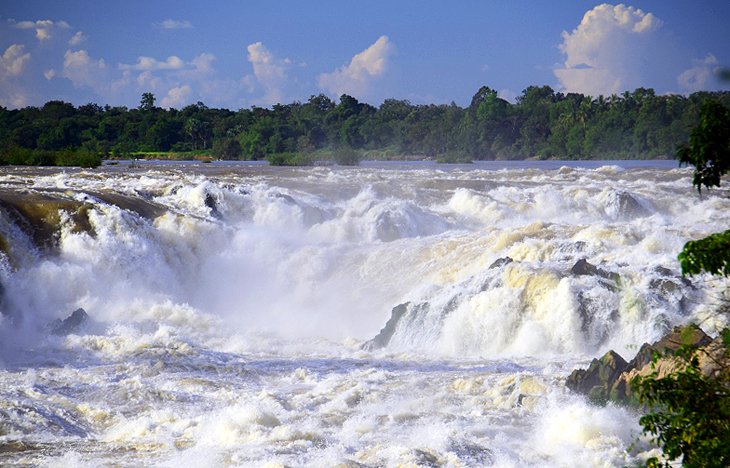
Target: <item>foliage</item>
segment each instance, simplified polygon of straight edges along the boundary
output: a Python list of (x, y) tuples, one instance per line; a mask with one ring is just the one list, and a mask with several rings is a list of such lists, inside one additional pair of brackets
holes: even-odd
[(88, 168), (92, 168), (101, 165), (101, 157), (96, 153), (83, 150), (66, 149), (58, 151), (12, 147), (0, 151), (0, 165), (18, 165), (41, 166), (76, 166)]
[(313, 163), (310, 154), (289, 152), (282, 152), (280, 153), (275, 153), (268, 155), (267, 159), (268, 159), (270, 165), (275, 166), (308, 166)]
[[(706, 351), (680, 347), (676, 357), (664, 355), (662, 359), (674, 359), (680, 369), (660, 377), (656, 371), (645, 377), (639, 377), (632, 382), (642, 402), (652, 410), (639, 419), (644, 431), (651, 434), (663, 451), (663, 464), (657, 457), (647, 460), (647, 466), (670, 466), (670, 462), (681, 458), (685, 467), (730, 467), (730, 374), (728, 350), (730, 346), (730, 330), (726, 329), (721, 334), (724, 345), (720, 356), (710, 356), (718, 369), (711, 373), (702, 371), (697, 354)], [(730, 112), (716, 100), (705, 100), (702, 105), (698, 124), (691, 132), (689, 142), (677, 151), (681, 164), (695, 165), (693, 184), (701, 195), (701, 187), (719, 186), (721, 177), (728, 171), (730, 162)], [(730, 276), (730, 229), (686, 244), (678, 257), (683, 274), (693, 275), (705, 272), (715, 275)], [(655, 355), (654, 364), (660, 357)]]
[(681, 164), (695, 166), (693, 184), (701, 195), (702, 185), (708, 188), (719, 186), (721, 177), (730, 170), (730, 111), (716, 100), (706, 100), (701, 107), (699, 124), (692, 130), (688, 144), (681, 147), (677, 153)]
[(359, 152), (352, 148), (348, 146), (344, 146), (334, 151), (333, 156), (334, 161), (339, 165), (350, 166), (355, 166), (359, 164), (360, 160), (360, 156)]
[(656, 458), (652, 458), (647, 461), (647, 467), (670, 466), (669, 462), (682, 457), (682, 465), (689, 467), (727, 467), (730, 461), (730, 390), (727, 384), (730, 380), (726, 368), (722, 376), (708, 376), (703, 374), (696, 356), (684, 355), (684, 369), (659, 378), (656, 371), (645, 377), (637, 379), (634, 384), (639, 393), (641, 402), (646, 404), (654, 410), (641, 417), (639, 421), (645, 432), (651, 434), (662, 449), (665, 459), (663, 464)]
[(240, 159), (242, 155), (242, 151), (239, 141), (232, 137), (227, 137), (215, 140), (212, 149), (213, 155), (221, 159), (229, 160), (236, 159)]
[[(14, 109), (0, 108), (0, 150), (18, 147), (34, 150), (60, 151), (68, 147), (81, 148), (107, 156), (128, 157), (135, 152), (181, 152), (210, 149), (219, 158), (263, 159), (275, 153), (325, 153), (335, 156), (341, 147), (350, 148), (362, 155), (389, 159), (434, 157), (446, 160), (478, 160), (540, 158), (580, 159), (593, 158), (607, 159), (668, 157), (679, 144), (690, 137), (690, 130), (698, 121), (703, 103), (714, 100), (724, 106), (730, 105), (730, 92), (699, 92), (686, 97), (674, 95), (658, 96), (650, 89), (641, 88), (619, 95), (592, 97), (574, 93), (564, 94), (545, 86), (528, 86), (513, 104), (501, 98), (495, 90), (483, 85), (465, 108), (452, 104), (413, 104), (406, 100), (387, 99), (377, 108), (347, 95), (342, 95), (337, 103), (325, 95), (311, 96), (308, 101), (274, 105), (270, 108), (253, 107), (236, 111), (209, 108), (201, 102), (176, 110), (156, 107), (153, 93), (144, 93), (137, 108), (101, 106), (92, 103), (77, 107), (62, 101), (50, 101), (41, 107)], [(703, 144), (699, 132), (694, 141)]]
[(678, 257), (681, 267), (682, 273), (686, 275), (694, 275), (702, 273), (703, 271), (714, 275), (730, 276), (730, 230), (716, 233), (702, 239), (687, 242)]
[[(699, 124), (692, 130), (688, 144), (681, 146), (677, 153), (681, 163), (695, 166), (693, 184), (701, 195), (702, 185), (709, 189), (714, 186), (720, 186), (721, 177), (730, 170), (730, 111), (716, 100), (708, 100), (703, 103), (700, 113)], [(730, 230), (713, 234), (703, 239), (687, 242), (678, 257), (683, 274), (693, 275), (705, 272), (716, 275), (730, 276)]]
[(452, 164), (456, 164), (473, 163), (472, 158), (469, 154), (464, 151), (452, 150), (437, 156), (437, 162), (442, 163)]

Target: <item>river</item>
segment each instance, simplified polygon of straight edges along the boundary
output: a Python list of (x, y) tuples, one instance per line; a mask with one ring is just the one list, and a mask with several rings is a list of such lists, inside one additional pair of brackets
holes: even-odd
[[(679, 169), (673, 161), (563, 162), (547, 161), (448, 166), (429, 162), (365, 163), (358, 167), (277, 168), (259, 164), (124, 163), (88, 170), (41, 168), (0, 168), (0, 285), (0, 463), (51, 466), (620, 466), (636, 462), (650, 449), (640, 432), (637, 414), (615, 406), (596, 407), (564, 387), (565, 377), (575, 368), (612, 348), (629, 359), (642, 343), (657, 339), (672, 326), (694, 320), (713, 330), (712, 303), (719, 286), (706, 278), (682, 280), (676, 256), (685, 242), (730, 226), (730, 200), (722, 190), (698, 197), (691, 185), (691, 169)], [(82, 307), (90, 319), (67, 334), (51, 334), (53, 320), (63, 319)], [(601, 274), (578, 274), (572, 268), (582, 259), (597, 267)]]

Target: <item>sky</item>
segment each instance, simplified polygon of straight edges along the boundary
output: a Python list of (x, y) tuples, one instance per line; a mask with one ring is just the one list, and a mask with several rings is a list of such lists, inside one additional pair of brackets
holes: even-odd
[(487, 85), (512, 102), (530, 85), (549, 85), (558, 92), (578, 92), (592, 96), (617, 94), (640, 87), (653, 88), (660, 94), (730, 89), (730, 83), (717, 80), (717, 70), (730, 65), (730, 0), (664, 0), (605, 3), (580, 1), (484, 0), (441, 1), (429, 0), (255, 0), (227, 1), (137, 0), (111, 1), (1, 0), (0, 5), (0, 105), (9, 108), (39, 106), (52, 99), (74, 103), (137, 107), (144, 92), (153, 92), (160, 107), (178, 109), (201, 101), (210, 107), (236, 109), (302, 101), (321, 92), (335, 99), (345, 93), (376, 106), (388, 98), (405, 99), (415, 104), (456, 103), (465, 107), (479, 87)]

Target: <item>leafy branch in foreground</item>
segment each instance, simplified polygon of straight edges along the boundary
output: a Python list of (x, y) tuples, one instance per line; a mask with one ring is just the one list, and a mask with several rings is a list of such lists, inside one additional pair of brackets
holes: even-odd
[(636, 379), (634, 385), (640, 396), (640, 401), (654, 410), (642, 416), (639, 421), (645, 433), (651, 434), (662, 450), (665, 460), (662, 464), (656, 456), (647, 460), (647, 467), (671, 466), (670, 462), (681, 457), (683, 466), (690, 467), (727, 467), (730, 463), (730, 392), (727, 385), (729, 380), (726, 367), (717, 375), (707, 375), (703, 373), (697, 357), (684, 356), (676, 361), (682, 369), (660, 378), (656, 370), (650, 375)]
[(687, 242), (678, 257), (683, 275), (694, 275), (702, 273), (703, 271), (714, 275), (730, 276), (730, 230), (722, 232), (715, 233), (707, 237), (694, 241)]
[[(653, 456), (645, 464), (650, 467), (669, 466), (671, 462), (680, 458), (684, 467), (730, 467), (730, 333), (730, 329), (725, 329), (718, 338), (706, 347), (697, 349), (686, 346), (680, 347), (676, 354), (655, 355), (651, 374), (635, 378), (632, 383), (641, 401), (651, 410), (639, 419), (645, 433), (650, 434), (663, 451), (663, 460)], [(693, 184), (701, 195), (702, 187), (708, 188), (720, 186), (721, 179), (730, 169), (730, 111), (717, 101), (707, 100), (701, 107), (699, 124), (691, 131), (689, 142), (676, 152), (681, 165), (695, 166)], [(678, 257), (683, 275), (695, 275), (703, 272), (724, 277), (730, 276), (730, 229), (698, 240), (687, 242)], [(675, 370), (660, 372), (657, 365), (658, 359)]]
[(681, 165), (691, 165), (695, 167), (693, 183), (700, 194), (703, 184), (707, 189), (720, 186), (721, 177), (730, 170), (730, 110), (715, 100), (706, 100), (701, 107), (699, 124), (692, 130), (688, 144), (681, 146), (677, 153)]

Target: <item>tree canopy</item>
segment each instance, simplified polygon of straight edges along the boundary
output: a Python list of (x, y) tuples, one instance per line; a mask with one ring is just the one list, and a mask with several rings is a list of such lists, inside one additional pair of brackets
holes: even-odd
[[(50, 101), (43, 106), (18, 109), (0, 108), (0, 151), (16, 148), (53, 151), (81, 149), (104, 156), (124, 156), (134, 152), (207, 151), (218, 157), (229, 159), (260, 159), (276, 153), (305, 153), (343, 148), (389, 157), (401, 155), (450, 159), (515, 159), (535, 158), (598, 159), (672, 157), (678, 145), (690, 138), (690, 131), (698, 122), (703, 103), (713, 101), (722, 106), (730, 106), (730, 93), (724, 92), (657, 96), (652, 89), (641, 88), (619, 95), (592, 97), (579, 94), (557, 92), (548, 86), (530, 86), (512, 103), (500, 97), (495, 90), (483, 85), (475, 94), (466, 109), (454, 104), (414, 104), (406, 100), (387, 99), (378, 108), (345, 94), (335, 101), (324, 95), (311, 96), (307, 101), (275, 105), (270, 108), (253, 107), (236, 111), (210, 108), (201, 102), (179, 109), (163, 109), (155, 106), (155, 95), (145, 92), (137, 108), (102, 106), (92, 103), (77, 107), (62, 101)], [(701, 183), (711, 183), (718, 166), (705, 164)], [(687, 146), (705, 145), (700, 129)]]
[[(642, 401), (652, 409), (639, 420), (645, 432), (651, 434), (662, 449), (665, 460), (661, 463), (656, 456), (647, 461), (648, 466), (670, 466), (671, 462), (681, 458), (684, 467), (727, 467), (730, 463), (730, 355), (730, 328), (721, 332), (721, 339), (724, 346), (720, 356), (710, 356), (717, 368), (710, 374), (703, 372), (695, 348), (682, 347), (677, 355), (668, 359), (676, 359), (677, 370), (660, 377), (656, 371), (645, 377), (638, 377), (634, 383)], [(681, 163), (695, 166), (693, 184), (701, 195), (702, 186), (708, 188), (720, 186), (722, 176), (730, 170), (730, 111), (717, 100), (708, 100), (702, 103), (698, 124), (691, 132), (688, 143), (680, 147), (677, 154)], [(693, 275), (704, 273), (730, 277), (730, 229), (698, 240), (687, 242), (678, 257), (683, 275)]]

